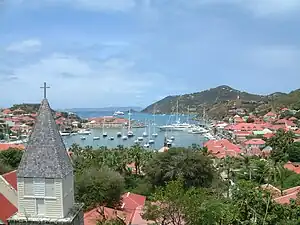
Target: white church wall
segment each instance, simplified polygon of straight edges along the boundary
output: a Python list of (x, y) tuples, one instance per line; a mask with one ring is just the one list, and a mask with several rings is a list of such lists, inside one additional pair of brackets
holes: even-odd
[(69, 210), (73, 207), (74, 203), (74, 186), (73, 173), (69, 173), (71, 174), (68, 174), (63, 182), (63, 189), (64, 195), (63, 199), (64, 207), (64, 216), (66, 216), (69, 212)]

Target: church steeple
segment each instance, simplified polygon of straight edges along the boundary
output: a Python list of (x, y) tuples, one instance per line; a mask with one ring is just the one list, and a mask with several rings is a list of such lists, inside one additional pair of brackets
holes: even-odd
[(47, 178), (62, 178), (64, 177), (73, 171), (72, 165), (66, 149), (57, 127), (54, 119), (52, 115), (52, 111), (47, 100), (45, 97), (42, 101), (35, 124), (35, 125), (31, 134), (23, 156), (18, 169), (18, 177), (27, 177), (36, 178), (40, 177)]
[(74, 201), (74, 183), (73, 168), (65, 146), (61, 137), (54, 119), (53, 114), (47, 99), (46, 92), (47, 85), (44, 82), (44, 98), (41, 103), (36, 121), (34, 126), (17, 171), (18, 197), (18, 213), (8, 220), (9, 224), (27, 225), (25, 224), (38, 225), (44, 224), (51, 225), (55, 225), (59, 224), (68, 225), (83, 225), (83, 221), (82, 204), (76, 204)]

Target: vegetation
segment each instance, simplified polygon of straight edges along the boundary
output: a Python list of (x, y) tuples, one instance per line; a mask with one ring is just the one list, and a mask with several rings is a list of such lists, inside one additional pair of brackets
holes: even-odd
[[(299, 224), (300, 198), (292, 201), (290, 205), (281, 205), (273, 201), (272, 193), (260, 187), (264, 184), (272, 185), (278, 188), (282, 194), (285, 189), (300, 185), (300, 175), (287, 170), (283, 166), (289, 158), (299, 163), (299, 144), (294, 143), (292, 133), (279, 131), (275, 136), (267, 141), (268, 145), (272, 146), (274, 152), (269, 159), (262, 159), (258, 157), (251, 157), (229, 158), (214, 160), (206, 149), (195, 145), (191, 148), (172, 148), (167, 152), (163, 153), (151, 152), (142, 148), (138, 145), (128, 148), (119, 147), (115, 149), (101, 148), (93, 151), (91, 147), (83, 148), (75, 144), (71, 147), (75, 178), (75, 200), (85, 203), (85, 211), (97, 206), (106, 206), (118, 208), (121, 196), (124, 192), (129, 191), (147, 196), (148, 201), (143, 211), (143, 217), (158, 225), (164, 225), (168, 224), (175, 225), (183, 224), (192, 225), (196, 224), (235, 225), (249, 225), (253, 224), (270, 225)], [(0, 153), (0, 161), (15, 169), (20, 159), (19, 150), (13, 150), (16, 152)], [(98, 224), (124, 224), (119, 218), (112, 221), (108, 220), (99, 221)]]
[[(268, 95), (260, 95), (252, 94), (234, 89), (225, 85), (220, 86), (203, 91), (194, 93), (175, 96), (169, 96), (145, 108), (142, 112), (152, 113), (155, 109), (157, 113), (170, 113), (175, 112), (177, 103), (178, 100), (179, 113), (187, 113), (188, 106), (190, 108), (190, 112), (193, 113), (202, 115), (203, 109), (205, 108), (207, 114), (216, 119), (223, 118), (229, 115), (229, 110), (235, 107), (244, 109), (248, 112), (252, 112), (258, 115), (263, 115), (273, 108), (278, 110), (279, 109), (285, 107), (298, 110), (300, 109), (300, 89), (293, 91), (288, 94), (278, 92)], [(300, 119), (300, 114), (296, 114)], [(239, 101), (237, 99), (239, 95)]]

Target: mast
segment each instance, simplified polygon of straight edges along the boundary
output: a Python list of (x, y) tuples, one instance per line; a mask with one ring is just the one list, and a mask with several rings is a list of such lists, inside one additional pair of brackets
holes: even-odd
[(131, 131), (131, 111), (129, 108), (128, 119), (129, 119), (128, 124), (128, 131)]
[(190, 109), (189, 111), (189, 106), (188, 104), (188, 109), (187, 122), (189, 125), (189, 113)]
[(178, 101), (177, 99), (176, 112), (176, 122), (178, 122), (178, 115), (179, 111), (178, 106), (179, 106)]
[(204, 123), (206, 120), (206, 116), (205, 105), (203, 108), (203, 116), (202, 114), (203, 118), (202, 117)]

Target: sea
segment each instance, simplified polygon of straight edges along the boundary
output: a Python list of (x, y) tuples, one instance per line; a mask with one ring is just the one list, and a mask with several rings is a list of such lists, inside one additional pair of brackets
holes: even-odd
[[(122, 129), (110, 128), (112, 129), (105, 129), (108, 135), (106, 138), (102, 137), (103, 129), (91, 129), (91, 135), (85, 135), (86, 139), (82, 140), (80, 135), (68, 136), (64, 136), (63, 139), (66, 146), (68, 148), (75, 143), (81, 146), (91, 146), (94, 148), (98, 148), (104, 146), (108, 148), (114, 148), (120, 146), (129, 147), (135, 144), (134, 141), (139, 137), (146, 131), (149, 136), (145, 138), (140, 144), (143, 146), (147, 141), (148, 143), (149, 138), (154, 139), (155, 143), (149, 146), (150, 149), (155, 149), (157, 150), (163, 147), (165, 137), (169, 138), (174, 137), (175, 138), (173, 142), (172, 146), (177, 147), (187, 147), (191, 146), (195, 144), (202, 146), (206, 139), (202, 135), (198, 134), (191, 134), (185, 131), (161, 131), (157, 126), (173, 123), (179, 118), (181, 122), (200, 123), (193, 120), (194, 119), (187, 115), (178, 115), (177, 117), (174, 115), (168, 115), (164, 114), (160, 115), (154, 115), (145, 113), (137, 112), (131, 112), (131, 119), (140, 122), (147, 124), (154, 124), (144, 128), (131, 128), (135, 136), (126, 140), (117, 137), (117, 132), (123, 132)], [(107, 116), (113, 116), (114, 111), (76, 109), (77, 110), (70, 111), (76, 114), (82, 118), (91, 118)], [(157, 132), (158, 136), (155, 138), (150, 135)], [(128, 113), (125, 113), (125, 115), (120, 117), (128, 118)], [(100, 137), (100, 140), (93, 140), (93, 137)], [(114, 137), (114, 140), (110, 140), (110, 137)], [(125, 135), (127, 133), (124, 131)]]

